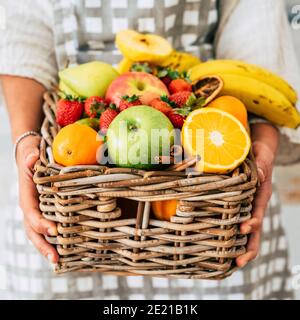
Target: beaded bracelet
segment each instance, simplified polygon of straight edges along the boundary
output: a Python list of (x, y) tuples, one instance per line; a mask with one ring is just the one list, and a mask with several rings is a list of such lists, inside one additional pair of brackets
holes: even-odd
[(38, 137), (42, 136), (37, 132), (33, 131), (29, 131), (27, 132), (26, 132), (17, 138), (16, 143), (15, 141), (13, 152), (15, 160), (16, 162), (17, 160), (17, 149), (21, 141), (29, 136), (40, 136)]

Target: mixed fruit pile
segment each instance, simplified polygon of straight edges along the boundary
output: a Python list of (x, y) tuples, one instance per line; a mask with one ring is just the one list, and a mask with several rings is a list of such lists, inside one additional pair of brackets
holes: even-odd
[[(300, 116), (295, 107), (297, 95), (287, 82), (278, 76), (260, 67), (240, 61), (228, 60), (216, 60), (203, 63), (196, 57), (188, 53), (175, 51), (167, 41), (159, 36), (151, 34), (141, 34), (132, 30), (123, 30), (116, 35), (116, 44), (124, 56), (117, 69), (103, 62), (96, 61), (65, 69), (59, 73), (60, 80), (59, 91), (61, 98), (57, 104), (56, 121), (61, 128), (53, 143), (53, 153), (55, 161), (64, 166), (86, 165), (106, 162), (102, 146), (107, 145), (107, 156), (116, 166), (143, 169), (162, 169), (161, 164), (157, 159), (170, 156), (169, 152), (175, 142), (173, 130), (179, 130), (182, 149), (188, 157), (199, 156), (195, 169), (210, 173), (226, 173), (232, 171), (244, 161), (248, 154), (251, 146), (250, 133), (248, 125), (248, 112), (258, 115), (278, 125), (295, 128), (300, 124)], [(132, 148), (138, 140), (141, 146), (146, 146), (143, 151)], [(162, 137), (155, 142), (152, 134), (153, 130)], [(168, 144), (167, 152), (162, 144)], [(135, 158), (130, 154), (135, 149)], [(152, 153), (153, 143), (156, 154)], [(122, 132), (122, 123), (126, 124)], [(146, 135), (141, 134), (142, 130)]]

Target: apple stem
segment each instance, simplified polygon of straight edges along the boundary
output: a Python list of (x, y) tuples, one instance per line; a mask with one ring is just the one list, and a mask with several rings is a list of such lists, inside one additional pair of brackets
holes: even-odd
[(132, 124), (129, 124), (128, 129), (133, 131), (137, 131), (138, 128), (136, 128), (138, 127)]

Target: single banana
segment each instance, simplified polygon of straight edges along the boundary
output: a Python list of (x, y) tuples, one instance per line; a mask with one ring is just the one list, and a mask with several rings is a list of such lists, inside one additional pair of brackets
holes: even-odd
[(169, 69), (176, 70), (179, 72), (183, 72), (188, 70), (193, 67), (201, 63), (201, 60), (197, 58), (197, 57), (185, 52), (173, 51), (173, 53), (159, 65), (162, 67), (169, 68)]
[[(180, 52), (174, 51), (170, 56), (163, 61), (163, 62), (156, 66), (167, 68), (174, 70), (176, 70), (179, 72), (183, 72), (188, 70), (194, 66), (202, 62), (196, 57), (190, 54), (184, 52)], [(126, 57), (124, 57), (121, 61), (118, 66), (118, 70), (120, 74), (130, 71), (130, 70), (132, 66), (135, 62)]]
[(234, 74), (225, 74), (219, 73), (219, 76), (224, 80), (224, 86), (220, 94), (221, 95), (229, 95), (234, 96), (241, 100), (246, 106), (248, 111), (264, 118), (277, 125), (292, 128), (297, 128), (300, 124), (300, 115), (298, 111), (286, 97), (286, 96), (273, 87), (263, 82), (253, 78)]
[(134, 63), (133, 61), (128, 58), (124, 57), (120, 62), (118, 65), (117, 69), (120, 74), (126, 73), (126, 72), (130, 71), (131, 68)]
[(291, 103), (295, 105), (297, 101), (297, 94), (293, 88), (283, 79), (277, 75), (271, 72), (264, 68), (251, 64), (242, 61), (234, 60), (212, 60), (198, 65), (194, 67), (189, 70), (189, 75), (192, 81), (196, 80), (201, 77), (212, 74), (231, 74), (250, 77), (265, 83), (273, 87), (284, 94)]

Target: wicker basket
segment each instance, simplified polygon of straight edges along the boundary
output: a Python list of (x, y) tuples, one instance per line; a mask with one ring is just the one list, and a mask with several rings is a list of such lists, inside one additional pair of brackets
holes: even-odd
[[(36, 163), (34, 178), (40, 197), (40, 208), (44, 217), (57, 223), (58, 237), (46, 237), (49, 243), (55, 245), (60, 256), (59, 262), (56, 267), (56, 272), (61, 273), (73, 271), (97, 271), (122, 275), (146, 275), (179, 278), (210, 279), (221, 279), (227, 277), (236, 269), (235, 258), (246, 251), (247, 236), (239, 235), (239, 224), (251, 217), (252, 203), (258, 182), (256, 169), (253, 161), (248, 159), (238, 168), (228, 175), (216, 175), (200, 174), (193, 176), (188, 175), (185, 169), (194, 163), (193, 159), (184, 162), (165, 171), (147, 171), (99, 166), (62, 167), (54, 162), (51, 150), (52, 141), (59, 129), (55, 121), (55, 112), (57, 97), (55, 93), (46, 93), (44, 107), (45, 119), (43, 123), (40, 153), (40, 160)], [(156, 220), (152, 217), (150, 201), (176, 199), (180, 200), (177, 208), (177, 212), (170, 222)], [(136, 212), (130, 217), (124, 217), (118, 205), (121, 198), (131, 199), (138, 203)]]

